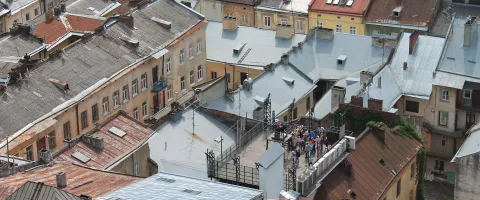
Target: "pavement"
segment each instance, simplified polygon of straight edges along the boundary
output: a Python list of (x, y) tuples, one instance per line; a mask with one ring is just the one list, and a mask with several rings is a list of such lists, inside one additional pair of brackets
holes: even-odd
[(436, 181), (430, 181), (424, 180), (424, 188), (425, 200), (453, 200), (454, 198), (454, 186), (453, 184), (443, 183)]

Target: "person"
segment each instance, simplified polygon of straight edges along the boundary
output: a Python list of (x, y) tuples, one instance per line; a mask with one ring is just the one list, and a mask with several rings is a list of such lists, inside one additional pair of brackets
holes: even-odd
[(292, 150), (291, 155), (292, 164), (295, 164), (296, 154), (295, 156), (295, 151), (293, 151)]
[(321, 133), (325, 133), (326, 131), (326, 129), (322, 126), (321, 128), (320, 126), (319, 132)]

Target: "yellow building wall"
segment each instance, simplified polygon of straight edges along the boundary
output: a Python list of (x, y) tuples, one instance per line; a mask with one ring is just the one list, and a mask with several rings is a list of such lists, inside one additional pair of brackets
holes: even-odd
[[(415, 156), (405, 167), (404, 167), (400, 174), (397, 174), (397, 175), (392, 182), (388, 187), (384, 193), (379, 199), (388, 199), (386, 200), (394, 199), (403, 200), (416, 199), (417, 178), (418, 174), (416, 170), (417, 170), (417, 160)], [(401, 181), (400, 193), (397, 197), (397, 184), (400, 179)], [(414, 165), (414, 172), (412, 177), (411, 170), (411, 166)], [(412, 195), (412, 198), (410, 198), (410, 195)]]
[(248, 73), (251, 78), (255, 78), (257, 77), (264, 72), (263, 68), (257, 67), (253, 67), (235, 66), (218, 62), (211, 61), (207, 61), (207, 74), (208, 80), (212, 80), (212, 72), (216, 72), (217, 73), (217, 77), (221, 77), (225, 75), (225, 68), (227, 72), (227, 74), (230, 74), (230, 80), (226, 80), (228, 81), (228, 88), (232, 90), (236, 89), (236, 86), (241, 83), (241, 73)]
[(338, 24), (342, 25), (342, 33), (350, 33), (350, 27), (352, 26), (356, 27), (356, 34), (363, 35), (365, 35), (365, 24), (362, 24), (363, 18), (361, 17), (342, 15), (328, 14), (324, 13), (320, 13), (312, 11), (309, 11), (309, 30), (310, 30), (316, 27), (318, 22), (321, 22), (323, 28), (327, 28), (331, 29), (336, 30), (336, 25)]
[[(223, 6), (223, 16), (227, 16), (227, 14), (237, 18), (237, 23), (238, 25), (247, 26), (253, 27), (255, 18), (254, 17), (254, 10), (253, 6), (244, 5), (233, 3), (231, 3), (225, 2)], [(245, 15), (247, 20), (244, 24), (243, 17)]]
[[(258, 28), (276, 30), (276, 26), (281, 23), (281, 19), (287, 19), (287, 24), (291, 25), (291, 27), (295, 33), (302, 33), (306, 34), (307, 33), (309, 29), (308, 20), (308, 16), (303, 14), (301, 15), (282, 12), (277, 12), (260, 9), (256, 9), (255, 14), (255, 26)], [(271, 17), (271, 24), (270, 28), (265, 26), (264, 18), (267, 16)], [(302, 31), (300, 31), (296, 28), (297, 24), (297, 21), (302, 21), (303, 23), (303, 27)]]
[[(297, 118), (307, 115), (308, 111), (308, 109), (313, 107), (313, 94), (311, 91), (310, 93), (295, 102), (294, 111), (296, 108), (297, 112)], [(282, 121), (287, 122), (288, 120), (288, 111), (287, 111), (278, 116), (278, 112), (276, 115), (277, 115), (279, 120)], [(307, 103), (309, 100), (307, 99), (310, 99), (310, 104), (308, 108), (307, 110)], [(295, 119), (297, 119), (293, 116), (292, 114), (292, 118)]]
[[(16, 12), (5, 17), (6, 31), (8, 33), (15, 22), (19, 23), (23, 23), (27, 22), (26, 17), (27, 13), (29, 15), (29, 19), (28, 21), (35, 19), (36, 17), (40, 17), (42, 12), (40, 6), (40, 2), (39, 0), (20, 10), (16, 10), (13, 12)], [(35, 15), (35, 9), (37, 9), (37, 15)]]

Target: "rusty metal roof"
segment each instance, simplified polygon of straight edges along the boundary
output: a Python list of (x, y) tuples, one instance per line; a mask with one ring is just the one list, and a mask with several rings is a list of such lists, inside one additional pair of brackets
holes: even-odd
[(50, 167), (44, 167), (31, 170), (27, 172), (19, 172), (14, 175), (0, 179), (0, 199), (5, 199), (8, 197), (21, 187), (28, 181), (37, 182), (41, 182), (47, 185), (56, 187), (56, 175), (62, 171), (66, 172), (67, 182), (67, 186), (61, 190), (76, 195), (87, 195), (96, 198), (114, 191), (138, 181), (142, 179), (137, 177), (111, 172), (85, 167), (73, 163), (63, 162), (58, 162)]
[[(381, 141), (381, 137), (372, 131), (367, 129), (364, 134), (359, 136), (356, 143), (356, 148), (346, 159), (351, 162), (352, 166), (351, 176), (348, 176), (343, 168), (338, 167), (334, 170), (324, 179), (323, 184), (317, 191), (314, 199), (353, 199), (347, 192), (350, 189), (357, 194), (357, 199), (367, 200), (368, 199), (376, 199), (380, 198), (382, 194), (389, 186), (395, 177), (392, 173), (393, 169), (398, 175), (416, 155), (421, 148), (422, 144), (416, 140), (390, 132), (390, 130), (385, 131), (385, 142)], [(383, 159), (384, 165), (380, 164), (380, 159)]]
[(334, 14), (352, 16), (357, 16), (362, 17), (366, 10), (370, 1), (370, 0), (354, 0), (352, 6), (343, 6), (336, 4), (326, 4), (327, 0), (312, 0), (309, 6), (309, 10), (316, 11), (323, 13), (327, 13)]
[[(366, 16), (366, 23), (375, 23), (389, 25), (406, 25), (416, 27), (429, 27), (433, 22), (435, 14), (439, 6), (438, 1), (440, 0), (425, 0), (421, 1), (415, 0), (404, 0), (400, 2), (396, 0), (372, 0), (371, 5)], [(395, 9), (400, 10), (400, 17), (392, 17), (393, 11)]]
[[(144, 145), (153, 133), (154, 131), (132, 118), (122, 112), (112, 117), (89, 134), (98, 138), (103, 139), (104, 143), (104, 150), (98, 150), (95, 149), (84, 141), (80, 141), (73, 146), (62, 151), (56, 158), (58, 160), (71, 162), (101, 169), (106, 169), (114, 166), (116, 162), (132, 152), (138, 147)], [(91, 159), (85, 163), (72, 156), (77, 151)], [(114, 127), (126, 133), (122, 138), (109, 131), (113, 127)]]

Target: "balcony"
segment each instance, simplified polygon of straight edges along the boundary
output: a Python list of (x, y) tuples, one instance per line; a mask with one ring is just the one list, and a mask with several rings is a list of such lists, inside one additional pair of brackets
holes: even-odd
[(167, 79), (163, 78), (159, 78), (161, 79), (153, 83), (152, 92), (157, 92), (155, 93), (161, 92), (168, 87), (168, 83)]
[(460, 129), (449, 131), (444, 130), (436, 127), (428, 121), (426, 120), (424, 120), (423, 125), (423, 127), (427, 129), (428, 131), (429, 132), (433, 134), (438, 134), (451, 137), (454, 138), (459, 138), (463, 137), (466, 132), (466, 129)]

